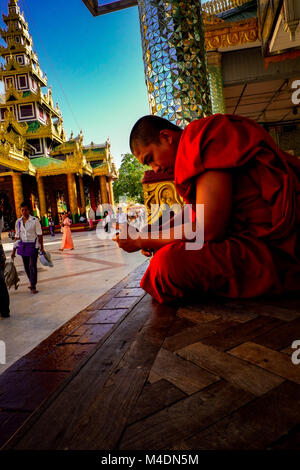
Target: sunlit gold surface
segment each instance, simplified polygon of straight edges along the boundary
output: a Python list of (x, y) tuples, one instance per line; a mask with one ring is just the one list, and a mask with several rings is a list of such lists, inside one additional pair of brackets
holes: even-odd
[(20, 209), (21, 203), (22, 203), (24, 199), (22, 183), (22, 177), (21, 173), (13, 173), (12, 175), (13, 191), (14, 195), (15, 209), (17, 217), (21, 217)]
[(44, 182), (43, 177), (38, 177), (37, 179), (37, 183), (39, 202), (39, 206), (41, 217), (43, 217), (47, 216), (46, 198), (45, 195)]
[[(144, 194), (144, 203), (147, 209), (148, 213), (148, 224), (156, 223), (162, 215), (166, 205), (170, 208), (175, 205), (183, 206), (184, 203), (182, 198), (178, 194), (176, 190), (174, 182), (170, 181), (166, 181), (162, 182), (154, 183), (149, 183), (143, 184)], [(151, 205), (155, 205), (155, 209), (152, 213)]]

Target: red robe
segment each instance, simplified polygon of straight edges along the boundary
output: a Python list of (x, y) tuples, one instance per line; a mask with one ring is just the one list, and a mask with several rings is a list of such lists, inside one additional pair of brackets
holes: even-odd
[(158, 250), (152, 259), (150, 265), (141, 282), (141, 287), (161, 303), (173, 300), (195, 292), (199, 294), (212, 293), (232, 298), (246, 298), (267, 294), (280, 294), (298, 290), (300, 285), (300, 239), (299, 235), (300, 219), (300, 160), (280, 150), (267, 131), (253, 121), (242, 117), (230, 115), (215, 115), (190, 123), (183, 132), (176, 155), (175, 172), (175, 182), (178, 193), (183, 197), (186, 203), (194, 203), (196, 178), (207, 170), (230, 170), (233, 178), (233, 198), (232, 211), (227, 235), (223, 241), (215, 242), (205, 242), (202, 250), (185, 250), (185, 242), (176, 241)]

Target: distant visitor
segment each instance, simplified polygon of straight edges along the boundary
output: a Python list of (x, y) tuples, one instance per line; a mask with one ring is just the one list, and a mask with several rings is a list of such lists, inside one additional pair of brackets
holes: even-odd
[(63, 237), (62, 240), (60, 251), (67, 249), (73, 250), (74, 246), (71, 232), (71, 228), (72, 222), (69, 217), (68, 214), (64, 214), (62, 222)]

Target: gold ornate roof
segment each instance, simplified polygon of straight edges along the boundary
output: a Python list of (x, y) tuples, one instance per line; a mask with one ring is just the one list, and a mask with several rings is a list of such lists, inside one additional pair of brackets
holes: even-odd
[(92, 168), (87, 162), (82, 153), (76, 149), (72, 155), (67, 156), (65, 160), (59, 161), (49, 158), (49, 165), (37, 168), (36, 172), (37, 176), (51, 176), (55, 175), (72, 173), (84, 175), (82, 174), (86, 174), (92, 176), (93, 172)]
[(0, 122), (0, 164), (10, 169), (28, 173), (35, 176), (35, 169), (27, 155), (25, 155), (26, 143), (26, 136), (27, 125), (19, 123), (14, 117), (13, 113), (7, 112), (4, 121)]

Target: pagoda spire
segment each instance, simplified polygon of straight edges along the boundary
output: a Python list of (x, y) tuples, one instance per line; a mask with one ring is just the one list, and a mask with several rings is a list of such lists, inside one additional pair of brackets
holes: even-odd
[(42, 94), (42, 88), (47, 87), (47, 77), (40, 68), (37, 54), (33, 50), (33, 41), (25, 17), (18, 4), (18, 0), (8, 0), (8, 15), (2, 15), (6, 28), (0, 29), (1, 38), (5, 41), (5, 46), (0, 45), (0, 56), (5, 60), (0, 69), (0, 79), (4, 83), (5, 95), (5, 102), (0, 102), (0, 121), (5, 121), (8, 110), (10, 115), (14, 115), (17, 122), (27, 129), (26, 137), (29, 156), (33, 158), (43, 156), (49, 157), (51, 150), (57, 145), (65, 141), (65, 135), (62, 124), (62, 116), (58, 106), (54, 107), (51, 89)]

